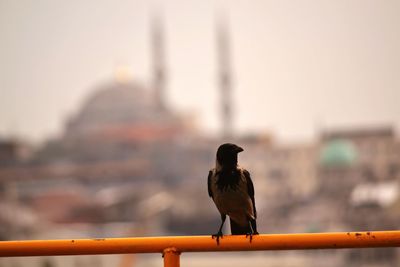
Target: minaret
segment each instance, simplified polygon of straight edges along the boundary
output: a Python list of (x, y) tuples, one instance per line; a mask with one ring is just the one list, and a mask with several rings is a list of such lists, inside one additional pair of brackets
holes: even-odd
[(220, 97), (222, 128), (222, 138), (227, 141), (233, 137), (233, 131), (232, 98), (232, 91), (230, 51), (229, 32), (226, 24), (225, 17), (219, 17), (217, 21), (217, 37), (217, 52), (219, 71), (219, 79), (218, 83), (220, 90)]
[(153, 87), (155, 91), (155, 98), (158, 108), (161, 110), (165, 109), (165, 97), (166, 75), (165, 71), (164, 34), (162, 22), (162, 19), (159, 14), (153, 15), (151, 23), (151, 40), (153, 63)]

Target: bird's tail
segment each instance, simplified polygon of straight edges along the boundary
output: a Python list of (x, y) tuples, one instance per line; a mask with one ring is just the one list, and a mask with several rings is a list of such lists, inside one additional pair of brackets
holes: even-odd
[(245, 235), (250, 233), (257, 232), (256, 222), (255, 220), (251, 220), (250, 222), (252, 226), (250, 229), (250, 225), (244, 226), (242, 226), (238, 224), (230, 218), (231, 232), (232, 235)]

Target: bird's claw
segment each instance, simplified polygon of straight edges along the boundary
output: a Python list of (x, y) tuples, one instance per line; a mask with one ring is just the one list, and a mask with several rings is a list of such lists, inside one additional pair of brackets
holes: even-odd
[(256, 232), (251, 232), (246, 234), (246, 240), (248, 236), (249, 238), (250, 236), (250, 244), (252, 242), (253, 236), (253, 235), (257, 235), (260, 233)]
[(219, 244), (219, 239), (221, 238), (222, 240), (223, 236), (223, 235), (221, 231), (217, 233), (212, 235), (212, 239), (214, 239), (215, 237), (217, 244), (218, 246)]

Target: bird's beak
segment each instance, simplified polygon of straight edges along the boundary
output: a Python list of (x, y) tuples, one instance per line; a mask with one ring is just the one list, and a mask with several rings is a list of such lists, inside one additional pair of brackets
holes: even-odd
[(241, 152), (244, 151), (244, 149), (238, 146), (237, 145), (236, 152), (239, 153)]

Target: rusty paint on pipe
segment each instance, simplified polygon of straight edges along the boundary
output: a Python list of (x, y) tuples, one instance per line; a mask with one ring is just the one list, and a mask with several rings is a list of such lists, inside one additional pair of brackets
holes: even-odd
[(164, 263), (164, 267), (180, 267), (180, 254), (181, 254), (177, 249), (173, 247), (174, 248), (168, 248), (164, 249), (163, 253)]
[(357, 248), (378, 247), (400, 247), (400, 231), (371, 231), (369, 232), (304, 233), (296, 234), (265, 234), (253, 236), (252, 243), (244, 236), (223, 236), (219, 245), (210, 236), (183, 236), (149, 237), (117, 238), (87, 239), (51, 240), (2, 241), (0, 243), (0, 257), (27, 256), (81, 255), (100, 254), (150, 253), (163, 253), (166, 248), (174, 248), (179, 252), (199, 252), (222, 251), (291, 250), (319, 249)]

